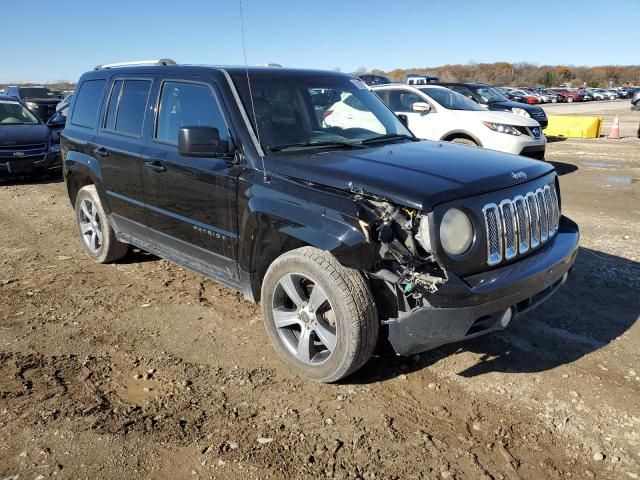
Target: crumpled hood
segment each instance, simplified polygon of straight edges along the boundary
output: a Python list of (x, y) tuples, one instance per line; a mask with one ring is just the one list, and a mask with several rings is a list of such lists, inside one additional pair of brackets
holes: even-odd
[(387, 199), (394, 203), (428, 211), (438, 204), (455, 199), (500, 189), (525, 182), (551, 172), (554, 168), (547, 163), (522, 157), (474, 147), (452, 144), (445, 142), (422, 141), (401, 143), (357, 150), (323, 152), (319, 154), (269, 156), (265, 158), (267, 169), (274, 173), (346, 191), (360, 191)]

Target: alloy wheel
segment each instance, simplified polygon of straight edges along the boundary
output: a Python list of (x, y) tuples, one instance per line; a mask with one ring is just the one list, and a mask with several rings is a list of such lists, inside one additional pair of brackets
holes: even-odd
[(326, 293), (314, 280), (304, 274), (290, 273), (280, 279), (275, 288), (272, 305), (273, 313), (273, 320), (278, 334), (288, 351), (300, 361), (306, 364), (317, 365), (327, 361), (336, 348), (337, 340), (337, 326), (334, 312)]
[(88, 248), (95, 253), (99, 251), (103, 243), (102, 227), (99, 214), (95, 204), (90, 199), (86, 198), (82, 200), (79, 215), (79, 221), (80, 229), (83, 240)]

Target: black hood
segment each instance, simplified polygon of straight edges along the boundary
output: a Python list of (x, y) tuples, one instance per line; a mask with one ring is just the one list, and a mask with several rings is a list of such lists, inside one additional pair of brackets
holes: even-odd
[(387, 199), (394, 203), (428, 211), (438, 204), (455, 199), (474, 195), (523, 183), (551, 172), (554, 168), (546, 163), (500, 152), (442, 142), (421, 141), (417, 142), (407, 142), (358, 150), (324, 152), (308, 155), (277, 155), (266, 157), (267, 168), (274, 173), (343, 190), (360, 191)]
[(0, 147), (6, 148), (13, 145), (21, 145), (37, 143), (44, 143), (48, 142), (49, 134), (49, 128), (45, 125), (41, 123), (28, 125), (0, 125)]
[(510, 111), (514, 108), (520, 108), (530, 113), (533, 112), (542, 112), (544, 115), (544, 110), (540, 107), (536, 105), (531, 105), (526, 103), (522, 103), (509, 100), (501, 101), (488, 103), (489, 110), (500, 111)]
[(52, 98), (26, 98), (22, 100), (25, 102), (31, 102), (39, 104), (48, 105), (56, 105), (62, 101), (62, 99)]
[(14, 152), (21, 151), (27, 154), (39, 154), (49, 148), (49, 130), (47, 126), (43, 124), (36, 124), (34, 125), (4, 125), (0, 126), (0, 158), (5, 159), (13, 157)]

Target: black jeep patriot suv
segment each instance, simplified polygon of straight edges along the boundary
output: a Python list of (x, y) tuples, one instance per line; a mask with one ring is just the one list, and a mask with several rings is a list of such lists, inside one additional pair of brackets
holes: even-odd
[(104, 66), (81, 76), (61, 142), (66, 183), (76, 214), (78, 231), (87, 254), (96, 262), (112, 262), (125, 255), (130, 244), (180, 264), (242, 292), (249, 299), (261, 301), (267, 333), (284, 361), (312, 380), (331, 383), (355, 371), (368, 360), (380, 336), (387, 340), (399, 355), (407, 355), (507, 327), (514, 316), (541, 302), (565, 281), (577, 255), (578, 226), (562, 215), (557, 175), (550, 165), (516, 156), (442, 142), (418, 141), (396, 116), (358, 79), (342, 73), (278, 68), (179, 66), (164, 60), (155, 66)]

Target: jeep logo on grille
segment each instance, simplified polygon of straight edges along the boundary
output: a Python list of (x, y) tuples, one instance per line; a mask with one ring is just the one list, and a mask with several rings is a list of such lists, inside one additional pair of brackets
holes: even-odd
[(512, 178), (517, 180), (520, 179), (525, 179), (527, 178), (527, 174), (525, 172), (521, 171), (517, 172), (511, 172), (511, 174)]
[(18, 151), (17, 151), (13, 153), (13, 156), (16, 157), (21, 157), (25, 155), (24, 152)]

